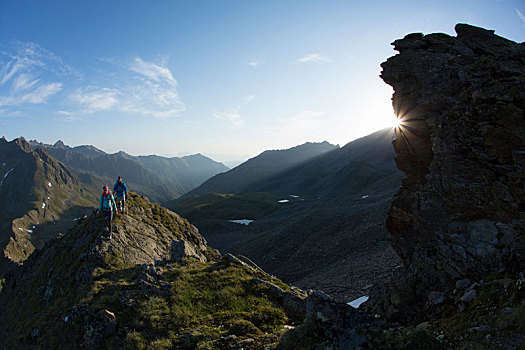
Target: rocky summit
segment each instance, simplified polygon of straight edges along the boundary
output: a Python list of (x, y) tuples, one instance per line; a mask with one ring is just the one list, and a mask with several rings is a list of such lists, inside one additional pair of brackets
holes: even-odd
[(49, 242), (41, 249), (35, 251), (23, 265), (9, 271), (0, 285), (0, 348), (98, 349), (102, 348), (209, 349), (242, 348), (260, 348), (279, 344), (281, 332), (304, 319), (306, 313), (307, 297), (306, 292), (287, 286), (276, 278), (268, 275), (248, 260), (243, 261), (231, 255), (222, 257), (206, 245), (206, 241), (188, 221), (141, 196), (131, 193), (126, 214), (118, 216), (114, 222), (111, 239), (99, 215), (84, 216), (69, 232)]
[[(493, 31), (458, 23), (455, 37), (443, 34), (410, 34), (392, 44), (399, 53), (382, 64), (381, 78), (394, 88), (393, 105), (400, 123), (394, 143), (397, 165), (407, 175), (395, 197), (386, 223), (392, 245), (404, 263), (405, 269), (375, 297), (375, 310), (390, 320), (405, 322), (422, 322), (437, 317), (476, 310), (473, 322), (464, 320), (463, 328), (472, 322), (470, 333), (482, 334), (489, 347), (505, 347), (504, 336), (500, 334), (499, 341), (491, 342), (496, 333), (507, 333), (510, 348), (523, 341), (525, 237), (525, 44), (513, 42), (496, 35)], [(513, 314), (513, 321), (509, 321), (505, 313)]]

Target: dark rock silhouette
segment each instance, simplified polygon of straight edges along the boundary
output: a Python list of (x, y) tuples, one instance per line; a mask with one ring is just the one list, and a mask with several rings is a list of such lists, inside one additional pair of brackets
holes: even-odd
[[(404, 263), (406, 271), (395, 277), (376, 299), (375, 309), (390, 320), (405, 321), (424, 320), (443, 313), (447, 300), (454, 299), (453, 292), (466, 280), (479, 281), (494, 273), (505, 275), (517, 284), (525, 264), (525, 206), (525, 43), (519, 44), (495, 35), (493, 31), (459, 23), (455, 28), (457, 37), (440, 34), (411, 34), (392, 43), (399, 54), (383, 63), (382, 79), (394, 88), (393, 105), (396, 113), (401, 122), (394, 145), (397, 165), (407, 176), (393, 201), (387, 222), (387, 226), (392, 244)], [(476, 297), (476, 292), (468, 292), (458, 302), (465, 305)]]

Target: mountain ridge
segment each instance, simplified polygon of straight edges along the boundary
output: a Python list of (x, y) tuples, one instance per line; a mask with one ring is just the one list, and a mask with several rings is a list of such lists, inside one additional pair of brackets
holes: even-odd
[(92, 207), (94, 203), (89, 193), (83, 189), (74, 174), (67, 168), (50, 156), (46, 151), (41, 149), (33, 151), (28, 142), (21, 138), (8, 142), (3, 137), (0, 141), (0, 174), (2, 181), (0, 191), (0, 241), (5, 265), (9, 262), (21, 263), (37, 248), (42, 247), (45, 242), (61, 231), (64, 232), (72, 223), (74, 218), (84, 211), (86, 207)]
[(281, 334), (291, 322), (301, 322), (305, 314), (306, 293), (288, 286), (256, 267), (249, 260), (245, 262), (231, 255), (222, 257), (206, 245), (206, 241), (189, 222), (141, 196), (131, 193), (127, 214), (115, 220), (115, 230), (112, 241), (105, 239), (104, 226), (97, 216), (84, 216), (67, 234), (47, 243), (45, 248), (34, 253), (24, 266), (10, 272), (0, 291), (0, 344), (9, 348), (30, 346), (58, 348), (143, 348), (149, 344), (158, 348), (180, 347), (189, 349), (200, 347), (219, 349), (250, 345), (255, 347), (277, 345)]
[(44, 148), (59, 161), (76, 170), (83, 172), (88, 172), (103, 178), (105, 182), (113, 183), (117, 175), (122, 176), (127, 183), (137, 191), (146, 195), (156, 201), (162, 202), (179, 197), (200, 184), (213, 175), (228, 170), (226, 166), (205, 156), (173, 157), (169, 158), (155, 155), (143, 156), (132, 156), (122, 151), (111, 154), (106, 153), (93, 146), (85, 145), (73, 147), (68, 146), (59, 140), (53, 145), (45, 144), (34, 140), (29, 143), (36, 148)]
[(318, 143), (308, 142), (288, 149), (274, 150), (267, 150), (241, 164), (225, 173), (219, 174), (211, 178), (201, 185), (186, 194), (188, 196), (207, 192), (230, 193), (244, 193), (249, 192), (249, 185), (264, 178), (274, 175), (286, 169), (338, 147), (325, 141)]

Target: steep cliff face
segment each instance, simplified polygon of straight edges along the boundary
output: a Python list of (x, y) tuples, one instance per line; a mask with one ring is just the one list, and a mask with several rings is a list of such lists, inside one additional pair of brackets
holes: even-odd
[(399, 53), (382, 64), (382, 79), (394, 88), (393, 105), (401, 125), (397, 129), (394, 144), (397, 166), (407, 174), (401, 188), (396, 195), (386, 223), (392, 244), (402, 259), (409, 273), (392, 285), (379, 309), (391, 318), (409, 319), (432, 305), (438, 304), (433, 296), (445, 296), (456, 287), (456, 282), (463, 279), (479, 280), (491, 272), (506, 273), (516, 277), (525, 265), (525, 113), (525, 43), (519, 44), (495, 35), (493, 31), (459, 23), (455, 28), (457, 37), (441, 34), (410, 34), (392, 44)]

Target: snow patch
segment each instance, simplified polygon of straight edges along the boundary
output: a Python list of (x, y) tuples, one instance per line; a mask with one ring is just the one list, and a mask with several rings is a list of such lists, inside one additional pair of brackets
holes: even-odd
[(51, 187), (52, 186), (51, 182), (48, 182), (48, 186)]
[(46, 206), (46, 204), (44, 201), (42, 204), (42, 208), (43, 210)]
[(4, 166), (7, 164), (5, 162), (1, 164)]
[(360, 305), (364, 303), (369, 300), (369, 296), (365, 296), (367, 295), (363, 296), (362, 296), (352, 301), (347, 303), (349, 305), (356, 309), (360, 307)]
[(369, 195), (364, 195), (360, 198), (365, 199), (369, 197)]
[(17, 228), (22, 231), (24, 230), (21, 228)]
[[(0, 182), (0, 187), (4, 186), (3, 185), (3, 182), (6, 178), (10, 172), (14, 170), (14, 168), (11, 168), (4, 176)], [(4, 164), (5, 166), (5, 163)]]
[(33, 229), (35, 229), (37, 227), (33, 225), (32, 228)]
[(290, 197), (295, 198), (299, 198), (299, 196), (297, 195), (290, 195)]
[(248, 225), (254, 221), (255, 220), (246, 219), (243, 219), (239, 220), (229, 220), (230, 222), (239, 224)]
[(29, 233), (33, 233), (33, 230), (29, 230), (27, 229), (25, 230)]
[(285, 199), (277, 201), (280, 203), (284, 203), (291, 202), (289, 200)]

